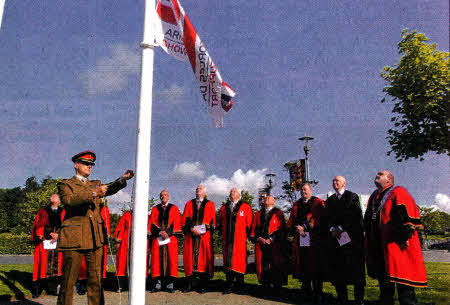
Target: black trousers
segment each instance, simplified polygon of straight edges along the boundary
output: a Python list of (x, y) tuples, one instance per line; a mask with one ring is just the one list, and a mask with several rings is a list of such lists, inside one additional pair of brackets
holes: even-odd
[(386, 305), (393, 305), (394, 303), (395, 286), (397, 286), (397, 291), (400, 305), (417, 305), (417, 299), (415, 294), (414, 287), (388, 281), (383, 279), (384, 280), (379, 280), (380, 294), (380, 298), (381, 304)]
[[(334, 283), (338, 298), (341, 302), (347, 302), (348, 298), (347, 285), (342, 283)], [(364, 288), (365, 286), (362, 282), (361, 284), (357, 283), (355, 284), (354, 285), (354, 297), (357, 302), (363, 301), (364, 297)]]
[(230, 271), (226, 273), (226, 281), (229, 286), (234, 286), (232, 285), (239, 286), (244, 284), (244, 274), (239, 273), (232, 271)]

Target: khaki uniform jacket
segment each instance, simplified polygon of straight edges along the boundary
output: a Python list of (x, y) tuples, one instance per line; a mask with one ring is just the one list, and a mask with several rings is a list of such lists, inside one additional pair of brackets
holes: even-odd
[[(71, 250), (89, 250), (98, 248), (102, 246), (107, 242), (106, 237), (107, 237), (106, 228), (100, 213), (100, 197), (93, 198), (93, 189), (101, 185), (101, 180), (88, 180), (84, 183), (75, 177), (68, 179), (61, 180), (58, 184), (58, 193), (66, 211), (66, 214), (61, 229), (58, 242), (58, 250), (62, 251)], [(106, 196), (113, 195), (127, 185), (125, 180), (122, 184), (119, 179), (108, 185)]]

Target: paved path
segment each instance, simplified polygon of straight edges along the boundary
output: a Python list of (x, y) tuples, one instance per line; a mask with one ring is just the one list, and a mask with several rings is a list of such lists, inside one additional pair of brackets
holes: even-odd
[[(428, 250), (423, 252), (425, 262), (445, 262), (450, 263), (450, 252), (446, 250)], [(0, 264), (33, 264), (33, 255), (0, 255)], [(216, 255), (215, 262), (215, 266), (222, 266), (223, 264), (222, 258), (220, 255)], [(108, 255), (108, 265), (113, 265), (113, 257)], [(254, 262), (254, 257), (252, 254), (249, 258), (249, 263)], [(182, 256), (180, 255), (178, 261), (179, 265), (183, 264), (182, 260)]]

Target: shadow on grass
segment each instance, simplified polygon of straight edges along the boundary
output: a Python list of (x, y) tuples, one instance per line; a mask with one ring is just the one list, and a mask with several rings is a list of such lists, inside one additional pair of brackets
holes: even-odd
[(16, 283), (20, 283), (21, 286), (30, 291), (31, 285), (31, 280), (30, 273), (16, 270), (12, 270), (8, 272), (0, 272), (0, 281), (4, 283), (15, 295), (1, 295), (0, 300), (4, 301), (5, 300), (9, 300), (14, 297), (17, 300), (24, 300), (25, 296), (23, 292), (16, 285)]

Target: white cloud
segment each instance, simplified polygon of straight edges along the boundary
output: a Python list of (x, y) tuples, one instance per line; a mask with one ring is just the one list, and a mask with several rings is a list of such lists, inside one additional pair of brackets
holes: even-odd
[(450, 213), (450, 200), (449, 196), (446, 195), (441, 193), (439, 193), (435, 195), (435, 202), (433, 206), (433, 207), (437, 207), (440, 210), (447, 213)]
[(107, 197), (108, 199), (108, 206), (111, 213), (120, 213), (122, 209), (124, 207), (128, 209), (131, 205), (131, 195), (127, 192), (120, 190), (115, 194), (109, 197)]
[(214, 201), (219, 203), (225, 199), (229, 194), (231, 188), (235, 187), (241, 190), (247, 190), (251, 194), (256, 196), (259, 189), (265, 186), (265, 175), (268, 169), (253, 170), (249, 170), (245, 172), (241, 169), (237, 169), (233, 174), (231, 178), (225, 178), (219, 177), (215, 175), (210, 176), (205, 180), (200, 183), (207, 188), (208, 196)]
[(96, 66), (89, 70), (80, 74), (80, 79), (84, 88), (89, 95), (95, 95), (103, 93), (108, 93), (120, 91), (127, 87), (129, 78), (131, 75), (139, 73), (140, 65), (140, 57), (137, 51), (123, 44), (116, 44), (111, 46), (110, 55), (101, 58), (97, 61)]
[(194, 178), (202, 178), (205, 176), (205, 172), (200, 162), (198, 161), (196, 162), (185, 162), (178, 164), (176, 164), (172, 172), (171, 176), (176, 179), (184, 179), (193, 177)]
[(183, 96), (184, 96), (185, 92), (184, 88), (180, 87), (176, 84), (172, 84), (170, 87), (162, 91), (161, 91), (160, 95), (162, 98), (168, 102), (175, 104), (179, 103)]

